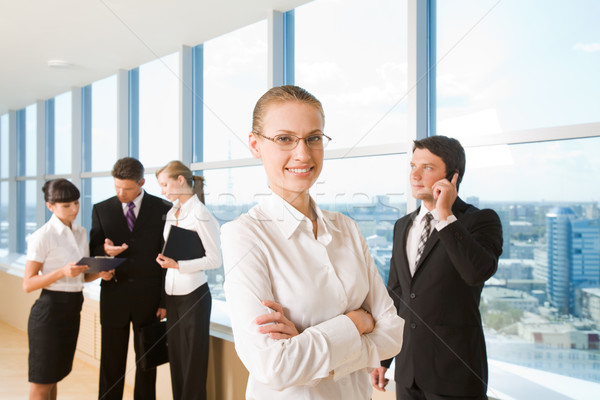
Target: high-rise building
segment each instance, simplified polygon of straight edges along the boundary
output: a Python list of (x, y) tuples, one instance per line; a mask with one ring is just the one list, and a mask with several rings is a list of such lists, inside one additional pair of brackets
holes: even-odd
[(582, 300), (579, 298), (580, 288), (598, 287), (600, 283), (600, 222), (596, 219), (584, 219), (578, 218), (571, 208), (558, 207), (553, 209), (546, 215), (547, 226), (548, 280), (547, 287), (548, 295), (553, 305), (558, 308), (561, 313), (567, 313), (576, 314), (579, 308), (576, 304)]

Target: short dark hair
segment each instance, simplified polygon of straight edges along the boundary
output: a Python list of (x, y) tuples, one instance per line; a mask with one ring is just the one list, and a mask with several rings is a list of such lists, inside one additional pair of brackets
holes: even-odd
[(114, 165), (112, 171), (112, 177), (122, 180), (132, 180), (139, 183), (144, 179), (144, 167), (140, 161), (134, 158), (130, 157), (125, 157), (118, 160)]
[(80, 197), (80, 192), (74, 184), (66, 179), (60, 178), (45, 182), (42, 188), (42, 192), (44, 193), (44, 200), (50, 204), (61, 203), (69, 203), (78, 200)]
[(464, 149), (458, 140), (448, 137), (440, 135), (436, 135), (423, 139), (414, 141), (413, 146), (413, 152), (417, 149), (425, 149), (437, 156), (441, 158), (445, 165), (447, 178), (448, 177), (450, 181), (454, 172), (458, 172), (457, 191), (465, 172), (466, 158)]

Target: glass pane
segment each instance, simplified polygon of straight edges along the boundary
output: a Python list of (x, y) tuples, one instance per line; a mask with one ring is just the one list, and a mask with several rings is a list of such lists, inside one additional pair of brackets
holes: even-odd
[(36, 167), (37, 169), (37, 105), (33, 104), (26, 108), (25, 146), (25, 172), (26, 176), (35, 176), (37, 172)]
[(25, 238), (26, 238), (38, 228), (36, 218), (36, 209), (37, 201), (43, 201), (43, 194), (40, 187), (37, 186), (37, 181), (33, 180), (26, 180), (25, 183)]
[(114, 180), (112, 176), (106, 177), (99, 177), (91, 178), (92, 187), (91, 192), (91, 199), (92, 205), (107, 199), (111, 197), (115, 196)]
[(8, 248), (8, 211), (9, 185), (7, 181), (2, 181), (0, 184), (0, 251)]
[(168, 162), (179, 158), (179, 53), (175, 53), (143, 65), (139, 67), (139, 158), (145, 167), (154, 167), (164, 165)]
[(325, 132), (334, 139), (327, 148), (344, 148), (368, 145), (377, 145), (402, 141), (407, 129), (407, 1), (387, 0), (364, 1), (358, 0), (345, 1), (342, 8), (338, 0), (319, 0), (304, 5), (295, 9), (296, 43), (296, 72), (295, 83), (312, 93), (322, 102), (326, 117)]
[(233, 220), (243, 213), (247, 212), (257, 202), (261, 195), (269, 193), (266, 177), (263, 166), (252, 166), (254, 167), (231, 168), (204, 171), (205, 183), (205, 200), (207, 206), (219, 222), (220, 225)]
[[(535, 369), (600, 383), (600, 355), (598, 351), (598, 329), (600, 318), (596, 304), (600, 304), (600, 188), (592, 184), (600, 173), (600, 164), (597, 155), (600, 150), (600, 137), (528, 144), (467, 148), (467, 170), (460, 192), (463, 199), (481, 208), (492, 208), (498, 212), (503, 226), (504, 248), (496, 275), (486, 283), (482, 296), (482, 312), (490, 362), (490, 387), (517, 399), (524, 389), (520, 385), (522, 376), (533, 376)], [(571, 392), (572, 398), (583, 398)], [(517, 366), (526, 368), (517, 373)]]
[(71, 172), (72, 168), (72, 125), (72, 95), (70, 91), (55, 97), (55, 130), (54, 159), (55, 163), (54, 168), (54, 174), (67, 174)]
[[(311, 190), (311, 194), (321, 208), (342, 213), (350, 217), (356, 221), (369, 246), (376, 265), (383, 279), (387, 284), (393, 241), (393, 228), (396, 221), (402, 216), (406, 214), (406, 198), (405, 189), (407, 185), (408, 171), (408, 163), (406, 155), (396, 155), (392, 156), (383, 156), (329, 160), (325, 162), (321, 175)], [(376, 176), (378, 172), (395, 170), (396, 179), (357, 179), (358, 176), (365, 176), (365, 170), (367, 175)]]
[(144, 175), (145, 180), (145, 184), (143, 185), (143, 189), (148, 193), (155, 196), (163, 198), (166, 200), (169, 200), (165, 197), (161, 195), (161, 190), (159, 185), (155, 174), (153, 173), (148, 173)]
[(267, 89), (267, 21), (262, 21), (204, 43), (204, 161), (222, 160), (251, 157), (248, 147), (248, 134), (251, 130), (253, 108), (257, 100)]
[(92, 171), (96, 172), (101, 171), (110, 171), (117, 158), (117, 77), (114, 75), (105, 79), (92, 83)]
[[(262, 166), (221, 169), (204, 171), (205, 183), (205, 197), (206, 205), (218, 221), (220, 225), (233, 220), (243, 213), (247, 212), (251, 207), (255, 205), (260, 196), (269, 193), (267, 188), (264, 170)], [(208, 281), (213, 299), (225, 301), (224, 291), (223, 293), (224, 272), (223, 268), (206, 271)]]
[(0, 178), (5, 178), (9, 176), (9, 133), (8, 114), (6, 114), (1, 117), (0, 122)]
[(570, 2), (536, 0), (532, 1), (461, 0), (437, 2), (437, 98), (438, 134), (460, 137), (485, 134), (493, 134), (517, 130), (600, 121), (600, 79), (596, 78), (600, 69), (597, 18), (600, 13), (600, 2), (589, 0)]

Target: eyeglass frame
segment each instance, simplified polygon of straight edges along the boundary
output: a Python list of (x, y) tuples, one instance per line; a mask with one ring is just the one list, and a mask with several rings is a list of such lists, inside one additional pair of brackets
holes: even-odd
[[(307, 140), (312, 137), (319, 136), (327, 138), (327, 142), (322, 146), (322, 149), (326, 149), (327, 144), (333, 139), (327, 135), (323, 133), (311, 135), (304, 138), (302, 138), (292, 134), (284, 134), (276, 135), (272, 138), (264, 135), (258, 132), (252, 132), (254, 134), (269, 140), (275, 144), (280, 148), (284, 150), (294, 150), (298, 145), (301, 140), (303, 140), (307, 148), (314, 150), (320, 150), (320, 148), (314, 148), (310, 146)], [(292, 137), (296, 139), (294, 146), (288, 149), (284, 148), (282, 145), (278, 144), (275, 140), (281, 136), (285, 136)]]

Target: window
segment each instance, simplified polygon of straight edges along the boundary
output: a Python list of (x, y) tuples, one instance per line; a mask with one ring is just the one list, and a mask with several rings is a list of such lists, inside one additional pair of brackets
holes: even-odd
[(257, 100), (267, 89), (267, 21), (262, 21), (208, 41), (204, 45), (204, 107), (204, 150), (203, 161), (226, 160), (251, 157), (248, 147), (248, 135), (251, 130), (253, 108)]
[[(205, 201), (207, 206), (218, 221), (220, 225), (233, 220), (243, 213), (247, 212), (259, 199), (261, 194), (269, 193), (262, 165), (249, 167), (218, 169), (204, 171), (205, 183)], [(223, 268), (206, 271), (213, 299), (225, 301), (224, 291), (223, 293), (224, 272)]]
[(1, 116), (0, 121), (0, 178), (7, 178), (9, 175), (9, 123), (8, 114), (6, 114)]
[(520, 2), (487, 0), (483, 1), (463, 0), (449, 2), (437, 1), (437, 93), (438, 133), (457, 137), (478, 136), (526, 129), (595, 122), (600, 121), (600, 80), (589, 78), (596, 76), (600, 65), (598, 35), (594, 17), (600, 13), (600, 3), (590, 0), (569, 3), (537, 1)]
[(0, 253), (8, 249), (8, 237), (9, 233), (8, 214), (8, 181), (0, 181)]
[(401, 141), (407, 130), (407, 24), (407, 1), (381, 0), (367, 2), (356, 0), (345, 1), (342, 6), (335, 0), (320, 0), (303, 5), (295, 10), (296, 84), (312, 93), (322, 102), (325, 113), (325, 132), (334, 139), (327, 149), (372, 145), (380, 145)]
[(95, 172), (100, 171), (110, 171), (117, 159), (117, 80), (115, 75), (93, 83), (92, 84), (91, 104), (92, 122), (91, 127), (92, 131), (91, 146), (91, 170)]
[(162, 166), (172, 160), (179, 159), (179, 79), (179, 53), (174, 53), (168, 56), (150, 62), (139, 67), (139, 159), (145, 167), (153, 167)]
[(26, 176), (35, 176), (37, 172), (36, 167), (37, 169), (37, 104), (29, 105), (25, 110), (25, 124), (24, 135), (22, 145), (25, 151), (23, 160), (19, 160), (22, 164), (18, 167), (19, 171), (23, 171), (23, 167)]
[(54, 106), (54, 141), (53, 145), (54, 149), (54, 174), (69, 174), (72, 169), (72, 117), (72, 99), (71, 92), (67, 92), (55, 97)]

